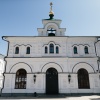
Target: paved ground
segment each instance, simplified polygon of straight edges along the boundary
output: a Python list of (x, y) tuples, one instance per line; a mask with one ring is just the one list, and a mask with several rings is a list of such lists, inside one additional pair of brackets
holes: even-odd
[(50, 95), (52, 96), (48, 95), (50, 96), (45, 96), (31, 97), (0, 97), (0, 100), (16, 100), (14, 99), (19, 100), (28, 100), (32, 99), (37, 100), (100, 100), (100, 95), (96, 95), (86, 96), (66, 96), (62, 95), (58, 96), (54, 96)]

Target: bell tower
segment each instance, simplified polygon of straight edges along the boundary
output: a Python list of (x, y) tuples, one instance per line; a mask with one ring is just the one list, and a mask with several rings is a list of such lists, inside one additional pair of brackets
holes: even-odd
[(43, 28), (39, 28), (37, 29), (38, 31), (38, 36), (51, 36), (49, 37), (53, 36), (51, 37), (58, 36), (65, 36), (65, 34), (66, 28), (60, 28), (60, 25), (62, 20), (58, 19), (54, 19), (53, 16), (54, 18), (54, 12), (52, 10), (53, 3), (51, 1), (50, 6), (49, 18), (50, 17), (49, 19), (44, 19), (42, 20), (43, 26)]

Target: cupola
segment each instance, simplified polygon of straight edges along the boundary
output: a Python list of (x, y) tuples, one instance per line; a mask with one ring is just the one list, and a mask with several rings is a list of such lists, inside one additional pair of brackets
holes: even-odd
[(65, 34), (66, 28), (60, 28), (60, 25), (62, 20), (53, 18), (54, 16), (54, 12), (52, 11), (52, 7), (53, 3), (51, 1), (50, 6), (49, 18), (50, 17), (49, 19), (44, 19), (42, 20), (43, 26), (43, 28), (39, 28), (37, 29), (38, 31), (38, 36), (51, 36), (49, 37), (53, 36), (51, 37), (58, 36), (64, 36)]

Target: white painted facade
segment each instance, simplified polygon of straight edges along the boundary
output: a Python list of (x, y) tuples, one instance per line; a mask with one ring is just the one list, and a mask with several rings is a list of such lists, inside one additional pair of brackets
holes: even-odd
[(3, 87), (3, 82), (4, 78), (3, 74), (5, 69), (5, 65), (4, 56), (0, 54), (0, 92), (1, 94), (1, 90)]
[[(100, 54), (100, 43), (99, 39), (100, 37), (93, 36), (65, 36), (65, 33), (66, 29), (64, 28), (60, 28), (61, 20), (51, 20), (45, 19), (41, 21), (43, 22), (43, 28), (38, 28), (38, 36), (28, 37), (12, 36), (4, 36), (3, 39), (8, 42), (8, 53), (6, 58), (5, 56), (6, 65), (6, 69), (4, 73), (5, 78), (4, 81), (4, 85), (2, 90), (2, 94), (22, 93), (35, 93), (33, 92), (42, 93), (46, 93), (46, 71), (50, 68), (54, 68), (57, 70), (58, 74), (58, 93), (100, 93), (100, 75), (99, 71), (100, 67), (100, 58), (99, 60)], [(87, 70), (89, 77), (89, 82), (90, 88), (88, 89), (79, 89), (78, 84), (78, 70), (82, 68), (86, 70)], [(27, 73), (26, 85), (26, 89), (15, 89), (16, 72), (20, 69), (25, 69)], [(57, 30), (54, 32), (55, 36), (48, 36), (48, 30), (51, 28)], [(54, 44), (54, 53), (50, 53), (50, 44)], [(88, 54), (85, 54), (85, 53), (84, 49), (86, 45), (88, 48)], [(15, 54), (15, 51), (16, 47), (19, 47), (19, 54)], [(26, 54), (26, 51), (27, 47), (30, 47), (30, 54)], [(74, 47), (77, 47), (77, 54), (74, 54)], [(56, 53), (56, 47), (57, 45), (59, 49), (59, 53)], [(48, 48), (47, 53), (45, 53), (45, 47), (47, 47)], [(71, 79), (69, 83), (69, 80), (68, 75), (71, 75)], [(36, 82), (34, 82), (34, 75), (36, 75)]]

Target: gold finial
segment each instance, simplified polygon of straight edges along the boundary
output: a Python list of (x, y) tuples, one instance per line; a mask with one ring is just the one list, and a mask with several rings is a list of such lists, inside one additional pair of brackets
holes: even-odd
[(50, 10), (49, 15), (52, 14), (54, 15), (54, 11), (53, 13), (52, 8), (53, 3), (51, 2), (50, 1), (50, 6), (51, 6)]

